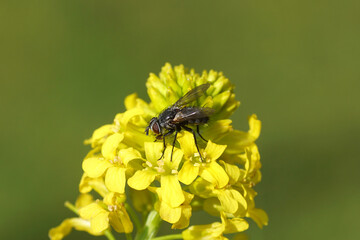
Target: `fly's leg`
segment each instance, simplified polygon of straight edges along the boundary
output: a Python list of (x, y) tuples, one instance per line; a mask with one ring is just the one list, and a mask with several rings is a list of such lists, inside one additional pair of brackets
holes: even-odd
[(170, 130), (170, 131), (163, 135), (163, 151), (161, 157), (160, 156), (159, 160), (163, 158), (164, 156), (165, 151), (166, 147), (166, 144), (165, 137), (172, 134), (175, 130)]
[(197, 125), (197, 133), (205, 142), (209, 142), (200, 134), (199, 129), (199, 125)]
[(172, 158), (175, 144), (178, 132), (177, 130), (175, 133), (175, 134), (172, 146), (171, 156), (170, 160), (172, 163)]
[(200, 157), (201, 161), (203, 161), (203, 159), (199, 150), (196, 137), (194, 130), (188, 127), (184, 126), (181, 127), (187, 131), (191, 132), (193, 135), (196, 147)]

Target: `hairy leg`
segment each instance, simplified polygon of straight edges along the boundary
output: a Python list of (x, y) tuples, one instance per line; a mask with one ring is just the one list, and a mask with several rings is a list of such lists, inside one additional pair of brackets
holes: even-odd
[(209, 142), (200, 134), (199, 129), (199, 125), (197, 125), (197, 133), (205, 142)]

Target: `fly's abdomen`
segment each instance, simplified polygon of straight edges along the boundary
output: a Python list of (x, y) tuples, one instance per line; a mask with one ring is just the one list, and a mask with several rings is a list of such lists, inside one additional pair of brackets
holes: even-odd
[(197, 125), (199, 125), (207, 123), (209, 121), (209, 117), (202, 117), (204, 118), (199, 118), (188, 120), (188, 124)]

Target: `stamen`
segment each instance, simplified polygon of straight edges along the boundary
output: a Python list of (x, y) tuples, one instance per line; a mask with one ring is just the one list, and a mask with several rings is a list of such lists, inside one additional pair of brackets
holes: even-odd
[(164, 166), (164, 160), (158, 160), (157, 163), (158, 166), (160, 167)]
[(176, 169), (172, 169), (171, 172), (173, 174), (178, 174), (178, 171)]
[(120, 126), (115, 126), (110, 129), (115, 133), (119, 132), (120, 130)]
[(111, 213), (112, 212), (117, 210), (117, 206), (115, 205), (108, 205), (108, 209)]
[(196, 167), (200, 166), (200, 163), (194, 163), (193, 166)]
[(154, 169), (156, 169), (158, 173), (164, 173), (165, 171), (165, 169), (161, 167), (154, 167)]
[(153, 167), (152, 163), (148, 161), (146, 161), (146, 165), (150, 167)]

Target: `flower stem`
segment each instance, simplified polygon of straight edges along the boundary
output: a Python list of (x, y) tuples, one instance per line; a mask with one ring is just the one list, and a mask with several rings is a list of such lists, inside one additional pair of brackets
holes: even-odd
[(182, 234), (175, 234), (171, 235), (167, 235), (153, 238), (152, 240), (170, 240), (179, 239), (183, 239)]
[(79, 215), (77, 208), (71, 203), (67, 201), (64, 203), (65, 207), (67, 207), (69, 210), (73, 211), (76, 215)]
[(159, 229), (161, 221), (161, 219), (157, 211), (153, 210), (148, 214), (146, 221), (146, 222), (143, 228), (140, 232), (139, 230), (135, 238), (135, 240), (151, 240), (157, 233)]
[(104, 230), (104, 234), (108, 239), (109, 240), (115, 240), (115, 238), (109, 229), (108, 228), (105, 232)]

